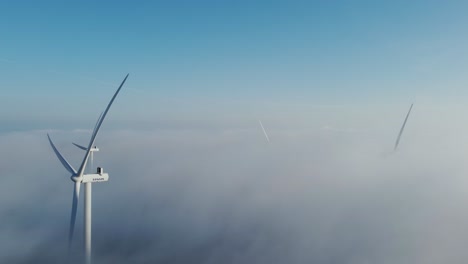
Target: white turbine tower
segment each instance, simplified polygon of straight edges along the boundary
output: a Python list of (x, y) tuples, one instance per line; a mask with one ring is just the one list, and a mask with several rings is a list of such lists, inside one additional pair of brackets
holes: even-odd
[(97, 147), (93, 147), (96, 137), (103, 122), (114, 100), (120, 91), (129, 75), (127, 74), (107, 106), (104, 112), (100, 115), (92, 133), (88, 147), (83, 147), (75, 144), (86, 151), (84, 158), (78, 171), (74, 169), (66, 159), (62, 156), (53, 143), (48, 133), (47, 134), (50, 144), (56, 155), (64, 167), (72, 174), (71, 179), (74, 183), (74, 187), (72, 203), (71, 217), (70, 221), (68, 245), (70, 249), (73, 238), (74, 230), (76, 219), (81, 183), (85, 184), (84, 218), (84, 239), (85, 259), (87, 264), (91, 263), (91, 183), (108, 181), (109, 175), (103, 172), (102, 168), (98, 168), (96, 173), (85, 174), (85, 171), (88, 159), (93, 157), (93, 152), (98, 151)]

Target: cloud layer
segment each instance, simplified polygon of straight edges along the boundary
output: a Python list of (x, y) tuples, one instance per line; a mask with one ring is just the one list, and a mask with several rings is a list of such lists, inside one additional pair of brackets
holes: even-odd
[[(375, 263), (458, 263), (468, 257), (465, 247), (468, 234), (467, 194), (465, 190), (468, 183), (464, 155), (468, 140), (434, 122), (414, 122), (410, 120), (398, 153), (390, 152), (398, 125), (392, 131), (384, 132), (375, 125), (374, 129), (336, 128), (329, 124), (317, 124), (316, 128), (290, 129), (266, 126), (271, 142), (267, 143), (259, 126), (248, 129), (224, 129), (111, 130), (103, 131), (98, 140), (101, 151), (97, 154), (95, 163), (110, 173), (110, 182), (93, 185), (93, 252), (96, 263), (344, 263), (354, 264)], [(66, 258), (66, 246), (72, 191), (72, 183), (49, 147), (44, 131), (0, 133), (2, 184), (0, 188), (0, 263), (63, 263)], [(77, 164), (84, 153), (69, 142), (87, 142), (88, 131), (53, 131), (52, 136), (60, 150), (73, 164)], [(74, 251), (76, 262), (80, 260), (82, 223), (80, 210)]]

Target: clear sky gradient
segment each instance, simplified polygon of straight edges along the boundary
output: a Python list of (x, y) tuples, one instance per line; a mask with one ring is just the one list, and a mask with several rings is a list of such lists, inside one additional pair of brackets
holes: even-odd
[(7, 127), (0, 130), (29, 128), (44, 129), (57, 127), (69, 117), (82, 122), (76, 127), (90, 127), (126, 73), (131, 74), (110, 118), (149, 120), (191, 119), (195, 114), (233, 116), (252, 113), (261, 117), (271, 108), (284, 113), (291, 107), (301, 105), (298, 109), (307, 111), (318, 105), (354, 105), (403, 103), (405, 107), (415, 98), (430, 103), (467, 100), (468, 46), (468, 3), (464, 1), (133, 1), (1, 1), (0, 6), (0, 70), (1, 74), (0, 121)]

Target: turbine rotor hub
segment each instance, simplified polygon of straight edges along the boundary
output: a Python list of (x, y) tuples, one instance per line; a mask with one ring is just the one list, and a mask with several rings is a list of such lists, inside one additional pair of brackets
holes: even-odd
[(78, 175), (73, 175), (72, 177), (71, 175), (71, 180), (76, 183), (77, 182), (81, 182), (82, 181), (82, 177), (76, 176)]

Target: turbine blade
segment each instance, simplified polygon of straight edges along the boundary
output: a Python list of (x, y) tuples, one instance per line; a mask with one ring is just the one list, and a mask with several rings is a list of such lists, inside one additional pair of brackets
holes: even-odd
[(269, 143), (270, 141), (265, 129), (264, 128), (262, 122), (259, 120), (260, 125), (266, 138)]
[(72, 207), (70, 223), (69, 234), (69, 240), (68, 242), (69, 250), (70, 252), (71, 244), (73, 239), (75, 222), (76, 222), (76, 217), (77, 213), (78, 205), (80, 190), (80, 182), (75, 182), (73, 195), (72, 202)]
[(91, 152), (91, 148), (94, 144), (95, 140), (103, 121), (105, 118), (113, 102), (120, 91), (125, 82), (129, 75), (128, 73), (113, 96), (102, 115), (101, 116), (98, 120), (88, 146), (87, 151), (80, 167), (78, 173), (78, 177), (82, 177), (83, 174), (88, 160)]
[(50, 137), (49, 134), (47, 134), (49, 142), (55, 153), (58, 158), (62, 164), (68, 171), (74, 175), (78, 173), (77, 172), (64, 157), (63, 157), (55, 146)]
[(408, 119), (412, 109), (413, 105), (413, 103), (412, 103), (407, 114), (403, 124), (400, 130), (394, 147), (394, 151), (396, 151), (398, 147), (400, 140), (406, 125)]
[(96, 122), (95, 126), (93, 130), (92, 136), (96, 133), (96, 129), (102, 117), (103, 113), (102, 111), (99, 116), (97, 121)]
[(79, 148), (83, 150), (87, 150), (87, 148), (78, 144), (72, 142), (72, 144)]

